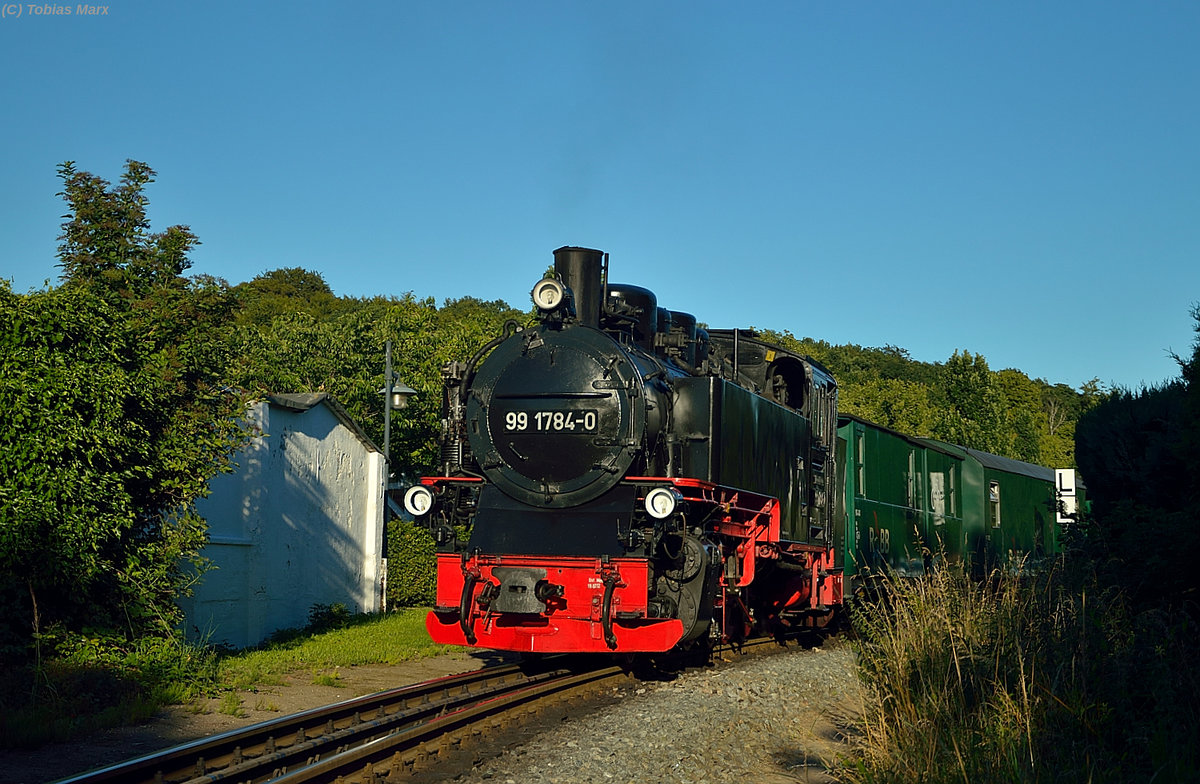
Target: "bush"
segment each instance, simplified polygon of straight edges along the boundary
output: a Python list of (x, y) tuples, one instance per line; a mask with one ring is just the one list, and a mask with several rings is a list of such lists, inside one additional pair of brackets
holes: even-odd
[(434, 540), (427, 530), (411, 522), (398, 519), (390, 520), (387, 528), (388, 540), (387, 553), (388, 557), (387, 598), (389, 608), (431, 605), (436, 599), (436, 553)]
[(329, 605), (317, 603), (309, 609), (306, 633), (313, 634), (336, 629), (344, 628), (351, 622), (352, 614), (345, 604), (340, 602)]
[(50, 741), (61, 741), (97, 729), (137, 722), (151, 716), (161, 705), (187, 702), (212, 687), (217, 675), (216, 656), (212, 652), (173, 638), (147, 637), (132, 642), (95, 630), (72, 634), (56, 627), (43, 634), (42, 642), (51, 653), (46, 660), (4, 671), (0, 684), (0, 743), (9, 747), (31, 746)]

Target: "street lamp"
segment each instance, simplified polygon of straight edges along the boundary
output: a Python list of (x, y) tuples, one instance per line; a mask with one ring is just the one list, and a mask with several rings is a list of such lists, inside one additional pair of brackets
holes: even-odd
[[(390, 435), (392, 410), (405, 408), (409, 398), (417, 394), (415, 390), (396, 379), (392, 367), (392, 343), (389, 339), (385, 345), (385, 362), (384, 385), (378, 392), (383, 395), (385, 411), (384, 422), (384, 470), (383, 495), (384, 501), (382, 513), (383, 530), (381, 535), (383, 573), (386, 575), (388, 547), (388, 522), (391, 518), (391, 508), (388, 496), (392, 468), (390, 458)], [(382, 608), (386, 609), (386, 592), (383, 598)]]
[[(393, 378), (393, 382), (390, 394), (390, 408), (395, 410), (405, 408), (409, 397), (418, 393), (413, 389)], [(388, 394), (388, 389), (385, 387), (380, 390), (380, 394)]]
[(417, 394), (417, 391), (397, 380), (393, 372), (391, 358), (392, 344), (390, 340), (386, 342), (384, 386), (378, 392), (384, 396), (385, 406), (384, 429), (384, 452), (387, 471), (390, 476), (390, 429), (391, 413), (393, 409), (402, 409), (406, 407), (409, 398)]

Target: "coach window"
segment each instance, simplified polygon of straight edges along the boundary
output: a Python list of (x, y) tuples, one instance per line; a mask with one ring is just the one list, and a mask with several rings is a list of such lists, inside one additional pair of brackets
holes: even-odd
[(947, 490), (948, 496), (947, 502), (948, 512), (951, 517), (957, 516), (956, 499), (956, 474), (958, 466), (953, 464), (948, 468), (948, 486)]
[(907, 484), (906, 491), (907, 495), (906, 502), (909, 507), (914, 508), (917, 506), (916, 499), (916, 477), (915, 452), (911, 448), (908, 455), (908, 461)]
[(865, 439), (864, 431), (861, 429), (856, 429), (856, 443), (855, 454), (857, 474), (856, 493), (857, 496), (865, 496)]
[(989, 511), (993, 527), (1000, 527), (1001, 523), (1000, 490), (999, 482), (991, 481), (989, 484)]

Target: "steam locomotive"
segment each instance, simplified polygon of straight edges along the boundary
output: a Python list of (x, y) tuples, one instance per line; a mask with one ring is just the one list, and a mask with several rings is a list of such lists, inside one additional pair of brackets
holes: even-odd
[[(405, 493), (405, 509), (432, 532), (438, 548), (436, 602), (425, 623), (434, 642), (525, 652), (655, 653), (741, 639), (757, 629), (825, 625), (842, 602), (847, 580), (863, 569), (912, 563), (912, 550), (929, 552), (919, 529), (905, 533), (924, 506), (930, 536), (949, 520), (959, 520), (955, 535), (965, 536), (966, 487), (956, 497), (962, 510), (945, 511), (945, 488), (973, 457), (948, 445), (908, 440), (925, 452), (945, 453), (950, 479), (916, 481), (914, 464), (904, 474), (923, 489), (894, 504), (871, 497), (866, 477), (867, 446), (907, 438), (860, 421), (844, 421), (840, 437), (836, 382), (829, 371), (813, 360), (762, 341), (753, 331), (701, 328), (692, 314), (660, 308), (653, 291), (609, 281), (607, 253), (565, 246), (554, 251), (554, 273), (533, 286), (537, 325), (522, 329), (512, 322), (468, 362), (450, 362), (445, 367), (440, 475), (425, 478)], [(940, 516), (929, 513), (934, 484), (942, 488)], [(843, 470), (848, 450), (857, 481), (847, 482)], [(891, 515), (884, 536), (879, 510)], [(869, 507), (876, 525), (861, 516)]]

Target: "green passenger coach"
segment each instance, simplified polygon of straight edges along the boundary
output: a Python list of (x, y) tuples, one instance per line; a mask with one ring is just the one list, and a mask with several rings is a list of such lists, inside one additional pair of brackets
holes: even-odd
[(1060, 551), (1057, 517), (1058, 498), (1056, 491), (1054, 470), (1009, 458), (947, 444), (939, 444), (944, 448), (959, 452), (963, 457), (963, 467), (970, 489), (969, 504), (965, 511), (967, 541), (973, 545), (969, 552), (975, 565), (1009, 563), (1021, 557), (1033, 562)]
[(911, 437), (851, 415), (839, 415), (839, 439), (844, 450), (845, 575), (863, 578), (873, 575), (918, 576), (941, 560), (969, 565), (976, 573), (1021, 559), (1034, 560), (1059, 552), (1059, 501), (1055, 470), (927, 438)]

